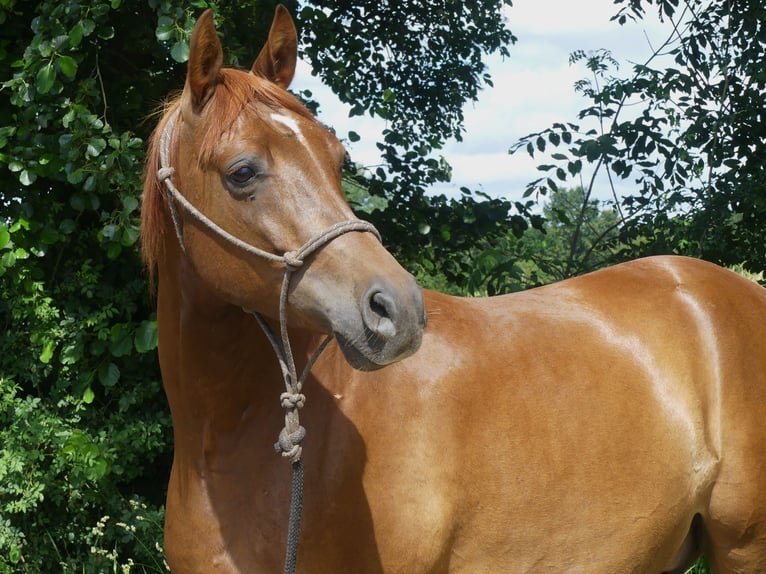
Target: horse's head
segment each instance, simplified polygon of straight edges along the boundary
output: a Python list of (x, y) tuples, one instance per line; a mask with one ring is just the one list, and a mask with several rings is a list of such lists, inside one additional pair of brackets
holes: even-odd
[[(281, 5), (277, 10), (268, 41), (249, 72), (222, 67), (223, 53), (209, 10), (200, 17), (192, 34), (186, 86), (159, 125), (153, 140), (144, 194), (143, 239), (145, 256), (150, 266), (172, 257), (186, 257), (194, 274), (218, 300), (276, 318), (285, 263), (258, 256), (227, 239), (226, 233), (264, 252), (279, 256), (296, 250), (340, 222), (356, 219), (341, 192), (341, 169), (346, 152), (337, 138), (317, 122), (302, 104), (284, 90), (293, 78), (297, 56), (296, 30), (289, 14)], [(406, 357), (418, 349), (425, 323), (422, 295), (414, 280), (386, 251), (373, 233), (359, 229), (336, 237), (316, 250), (291, 276), (287, 319), (288, 325), (335, 334), (348, 361), (357, 368), (373, 369)], [(187, 203), (172, 209), (172, 199), (155, 174), (161, 166)], [(159, 157), (163, 133), (167, 142), (169, 166), (163, 166)], [(192, 217), (194, 210), (204, 215), (203, 219)], [(205, 220), (226, 232), (216, 232)]]

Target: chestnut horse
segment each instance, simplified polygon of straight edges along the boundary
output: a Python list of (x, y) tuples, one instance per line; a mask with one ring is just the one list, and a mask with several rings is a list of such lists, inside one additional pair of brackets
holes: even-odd
[[(457, 298), (420, 290), (367, 227), (354, 227), (331, 239), (324, 231), (355, 219), (340, 190), (344, 148), (287, 91), (296, 63), (296, 34), (290, 15), (278, 8), (267, 43), (250, 71), (226, 69), (210, 12), (201, 15), (192, 36), (186, 86), (161, 120), (150, 148), (143, 207), (143, 249), (148, 266), (159, 275), (158, 318), (161, 369), (175, 427), (175, 452), (167, 499), (165, 548), (173, 573), (273, 573), (282, 569), (290, 489), (290, 465), (273, 452), (273, 441), (282, 424), (280, 367), (251, 310), (277, 322), (281, 283), (287, 266), (292, 274), (286, 310), (293, 351), (302, 364), (326, 332), (336, 335), (306, 381), (305, 497), (298, 570), (304, 573), (681, 573), (703, 551), (715, 573), (766, 573), (766, 290), (712, 264), (672, 256), (640, 260), (534, 290), (493, 298)], [(288, 257), (318, 236), (327, 239), (301, 262)], [(172, 182), (185, 201), (174, 200), (163, 182)]]

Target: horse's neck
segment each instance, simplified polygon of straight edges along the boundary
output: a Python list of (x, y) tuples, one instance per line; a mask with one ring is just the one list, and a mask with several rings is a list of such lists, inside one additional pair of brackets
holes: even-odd
[[(158, 322), (160, 341), (160, 358), (165, 386), (173, 417), (177, 447), (183, 447), (178, 441), (190, 440), (186, 446), (193, 449), (199, 446), (203, 434), (225, 435), (232, 432), (245, 420), (267, 420), (280, 413), (279, 396), (284, 389), (277, 360), (271, 347), (254, 318), (237, 308), (220, 301), (196, 279), (193, 272), (181, 261), (172, 269), (160, 270), (160, 289), (158, 297)], [(303, 333), (291, 333), (296, 357), (305, 354), (311, 338)]]

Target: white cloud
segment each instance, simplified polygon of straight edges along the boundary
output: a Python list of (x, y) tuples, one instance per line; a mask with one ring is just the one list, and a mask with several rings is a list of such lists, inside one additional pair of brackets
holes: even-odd
[[(505, 12), (508, 25), (519, 41), (510, 47), (511, 57), (503, 60), (499, 57), (490, 58), (488, 63), (495, 87), (483, 90), (477, 103), (468, 103), (464, 111), (466, 131), (463, 142), (447, 142), (442, 152), (453, 168), (453, 182), (434, 189), (438, 193), (455, 193), (462, 186), (513, 199), (519, 199), (527, 182), (540, 177), (536, 167), (538, 163), (522, 151), (512, 157), (507, 154), (508, 148), (522, 136), (545, 129), (555, 122), (577, 122), (576, 114), (587, 103), (573, 88), (574, 83), (588, 74), (583, 66), (569, 66), (569, 54), (575, 50), (609, 49), (621, 63), (626, 74), (630, 69), (630, 62), (643, 61), (651, 53), (647, 36), (656, 47), (664, 40), (665, 28), (651, 18), (646, 22), (621, 26), (609, 19), (618, 9), (611, 0), (515, 0), (514, 5)], [(311, 75), (307, 64), (300, 63), (294, 87), (311, 89), (321, 106), (320, 119), (336, 129), (341, 138), (351, 129), (362, 136), (362, 141), (348, 146), (353, 159), (368, 166), (380, 162), (375, 144), (385, 124), (368, 116), (348, 118), (348, 107), (340, 104), (332, 93)]]

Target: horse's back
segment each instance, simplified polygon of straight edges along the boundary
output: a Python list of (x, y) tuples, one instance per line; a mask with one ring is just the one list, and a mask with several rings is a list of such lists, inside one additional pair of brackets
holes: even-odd
[[(734, 547), (743, 540), (736, 532), (749, 528), (761, 540), (766, 534), (757, 530), (765, 508), (755, 495), (766, 486), (757, 461), (766, 439), (762, 422), (766, 411), (766, 297), (762, 288), (710, 264), (682, 258), (650, 258), (526, 292), (488, 299), (459, 299), (428, 292), (426, 299), (429, 323), (422, 348), (415, 356), (376, 374), (355, 376), (346, 386), (356, 405), (344, 410), (366, 439), (365, 485), (384, 571), (415, 571), (401, 539), (420, 540), (418, 563), (432, 562), (452, 571), (658, 572), (671, 568), (697, 514), (702, 515), (715, 555), (718, 536)], [(638, 540), (645, 541), (633, 552), (624, 552)]]

